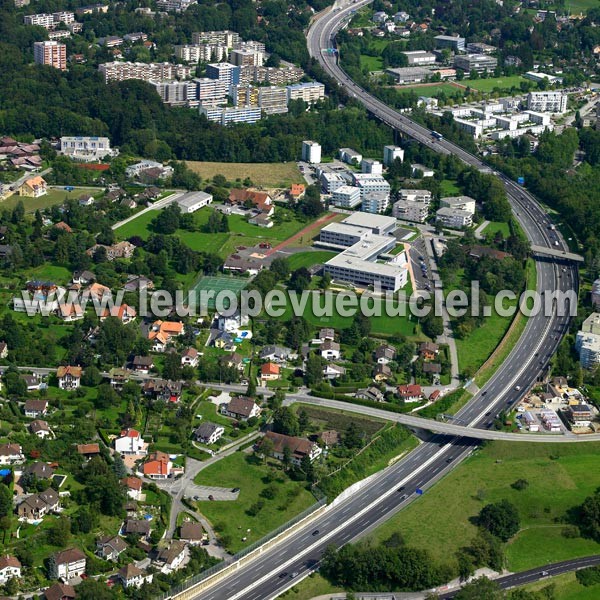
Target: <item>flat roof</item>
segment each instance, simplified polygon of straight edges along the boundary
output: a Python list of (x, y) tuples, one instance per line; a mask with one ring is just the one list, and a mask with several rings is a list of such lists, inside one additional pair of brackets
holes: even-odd
[(324, 227), (320, 232), (330, 232), (337, 233), (341, 235), (361, 236), (365, 234), (372, 234), (372, 229), (368, 227), (352, 226), (342, 222), (340, 223), (332, 223)]
[(393, 226), (395, 227), (397, 223), (395, 218), (387, 216), (361, 212), (354, 212), (342, 221), (342, 224), (355, 226), (363, 226), (371, 229), (380, 228), (385, 228)]
[(369, 261), (359, 258), (349, 256), (348, 251), (346, 251), (329, 260), (326, 264), (331, 266), (366, 271), (382, 276), (397, 277), (399, 273), (406, 269), (406, 265), (390, 264), (385, 264)]
[(193, 206), (199, 202), (204, 202), (213, 197), (210, 194), (200, 191), (188, 193), (176, 200), (176, 203), (180, 206), (188, 207), (188, 208)]

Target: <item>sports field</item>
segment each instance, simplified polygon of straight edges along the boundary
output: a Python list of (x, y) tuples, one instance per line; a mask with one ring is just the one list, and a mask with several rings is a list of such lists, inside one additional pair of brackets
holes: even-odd
[[(198, 295), (198, 299), (200, 299), (199, 294), (203, 291), (213, 291), (217, 293), (225, 290), (229, 290), (237, 294), (247, 286), (248, 280), (243, 278), (220, 276), (203, 276), (192, 288)], [(214, 298), (210, 298), (207, 303), (209, 309), (215, 309), (215, 303)]]
[(216, 175), (222, 175), (229, 181), (243, 180), (249, 178), (253, 185), (269, 188), (287, 187), (294, 183), (303, 183), (303, 177), (295, 162), (279, 163), (232, 163), (214, 162), (186, 161), (186, 165), (201, 176), (203, 180), (211, 179)]

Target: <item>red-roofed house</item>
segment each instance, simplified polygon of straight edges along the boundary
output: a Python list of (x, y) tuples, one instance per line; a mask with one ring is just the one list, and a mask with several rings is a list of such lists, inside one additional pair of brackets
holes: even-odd
[(128, 454), (135, 455), (146, 454), (147, 449), (147, 445), (144, 441), (140, 432), (132, 428), (121, 431), (120, 437), (119, 437), (114, 440), (115, 451), (121, 454)]
[(297, 200), (301, 199), (304, 196), (305, 192), (305, 188), (304, 184), (292, 184), (289, 193), (289, 195), (292, 199)]
[(262, 382), (277, 380), (280, 378), (280, 366), (275, 363), (268, 362), (261, 366), (260, 377)]
[(147, 460), (143, 465), (143, 474), (150, 479), (165, 479), (170, 476), (173, 466), (168, 454), (160, 451), (155, 451), (149, 455)]
[(137, 477), (130, 476), (122, 479), (120, 481), (127, 489), (128, 497), (134, 500), (140, 500), (141, 496), (142, 488), (142, 480)]
[(115, 317), (119, 319), (124, 325), (136, 319), (137, 314), (136, 309), (126, 304), (121, 304), (121, 305), (108, 308), (104, 309), (99, 321), (103, 321), (109, 317)]
[(57, 375), (59, 388), (63, 389), (72, 390), (79, 388), (82, 374), (82, 367), (76, 366), (60, 366), (57, 370)]
[(230, 191), (228, 202), (235, 205), (245, 205), (249, 204), (253, 205), (262, 212), (270, 216), (274, 213), (274, 208), (272, 198), (265, 192), (246, 189), (239, 189), (235, 188)]
[(399, 385), (397, 391), (401, 398), (406, 402), (415, 402), (421, 400), (423, 397), (423, 393), (420, 385), (415, 384)]
[(21, 578), (21, 562), (15, 557), (7, 554), (0, 556), (0, 585), (4, 585), (11, 578)]

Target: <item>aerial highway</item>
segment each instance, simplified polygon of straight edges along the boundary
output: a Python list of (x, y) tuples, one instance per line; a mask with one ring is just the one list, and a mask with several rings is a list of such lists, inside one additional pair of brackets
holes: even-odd
[[(401, 460), (379, 473), (365, 485), (341, 501), (336, 501), (309, 524), (295, 531), (274, 547), (265, 550), (254, 559), (219, 579), (215, 584), (193, 596), (199, 600), (268, 600), (275, 598), (313, 570), (328, 544), (342, 545), (357, 538), (373, 528), (413, 501), (477, 447), (478, 440), (459, 436), (436, 434)], [(503, 364), (488, 382), (456, 416), (460, 424), (483, 430), (490, 428), (496, 413), (514, 404), (546, 367), (569, 323), (569, 316), (558, 316), (553, 305), (553, 312), (530, 317), (522, 335)], [(439, 152), (455, 154), (467, 164), (486, 172), (492, 172), (482, 161), (449, 141), (432, 139), (431, 131), (385, 105), (353, 82), (339, 66), (336, 55), (325, 51), (335, 45), (335, 33), (348, 22), (352, 11), (371, 0), (363, 0), (353, 4), (340, 4), (314, 21), (307, 33), (309, 51), (330, 75), (377, 118), (391, 127)], [(515, 214), (532, 245), (567, 250), (567, 246), (558, 233), (550, 229), (550, 221), (535, 199), (522, 188), (500, 173), (495, 173), (503, 182)], [(577, 289), (577, 272), (574, 265), (551, 259), (537, 261), (537, 291)]]

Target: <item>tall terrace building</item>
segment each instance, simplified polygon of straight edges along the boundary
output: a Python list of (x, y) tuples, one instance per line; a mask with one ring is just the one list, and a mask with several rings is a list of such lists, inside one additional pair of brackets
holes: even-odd
[(64, 71), (67, 67), (66, 46), (63, 44), (56, 41), (43, 41), (34, 43), (34, 60), (36, 64), (45, 65), (53, 67)]

